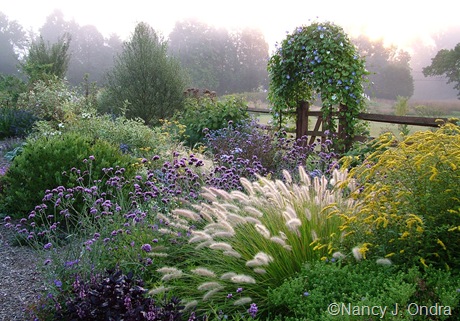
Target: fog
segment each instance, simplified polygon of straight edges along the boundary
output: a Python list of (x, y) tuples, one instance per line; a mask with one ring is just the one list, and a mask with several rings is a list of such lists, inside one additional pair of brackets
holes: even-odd
[[(92, 62), (92, 66), (87, 65), (88, 70), (93, 70), (100, 65), (99, 75), (92, 75), (96, 79), (100, 79), (104, 71), (110, 68), (109, 57), (121, 48), (122, 41), (127, 40), (138, 22), (145, 21), (166, 38), (170, 36), (177, 22), (193, 18), (215, 28), (235, 33), (248, 28), (260, 31), (269, 49), (269, 55), (274, 49), (275, 43), (282, 41), (288, 31), (292, 31), (296, 26), (309, 24), (313, 21), (331, 21), (343, 27), (352, 39), (363, 35), (372, 40), (382, 39), (386, 46), (394, 46), (409, 53), (415, 88), (413, 99), (456, 99), (456, 91), (441, 77), (423, 77), (422, 68), (428, 66), (438, 51), (442, 49), (452, 49), (460, 40), (460, 22), (457, 15), (460, 5), (453, 1), (437, 1), (436, 6), (419, 4), (415, 10), (407, 2), (388, 0), (383, 7), (369, 7), (368, 2), (359, 0), (346, 2), (331, 0), (324, 4), (299, 1), (283, 1), (283, 3), (269, 4), (264, 1), (233, 1), (228, 3), (211, 1), (176, 1), (157, 4), (150, 1), (133, 1), (127, 6), (122, 3), (110, 3), (103, 1), (71, 1), (65, 2), (53, 0), (44, 2), (28, 1), (19, 2), (7, 0), (2, 2), (1, 12), (11, 21), (17, 22), (26, 33), (26, 39), (45, 33), (48, 41), (52, 41), (65, 27), (56, 20), (53, 28), (53, 22), (48, 19), (57, 12), (61, 14), (60, 19), (68, 24), (67, 28), (74, 29), (73, 42), (79, 42), (79, 47), (74, 47), (74, 59), (79, 59), (80, 64)], [(81, 73), (75, 76), (77, 80), (85, 70), (75, 64), (69, 68)], [(25, 46), (16, 46), (15, 51), (21, 51)], [(92, 51), (84, 46), (95, 46)], [(96, 51), (98, 57), (90, 58)]]

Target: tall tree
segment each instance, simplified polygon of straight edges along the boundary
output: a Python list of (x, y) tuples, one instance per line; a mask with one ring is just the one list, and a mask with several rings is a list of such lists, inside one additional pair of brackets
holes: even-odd
[(240, 68), (238, 75), (237, 84), (239, 84), (237, 91), (241, 92), (246, 91), (253, 91), (260, 87), (268, 88), (268, 77), (267, 64), (269, 56), (269, 48), (268, 44), (265, 40), (263, 33), (259, 30), (253, 29), (245, 29), (236, 34), (236, 42), (238, 58), (238, 64)]
[(18, 74), (18, 68), (17, 66), (19, 62), (18, 57), (19, 52), (25, 49), (27, 40), (25, 32), (22, 27), (18, 22), (9, 20), (7, 16), (0, 11), (0, 73), (7, 74)]
[(71, 45), (72, 58), (69, 65), (68, 78), (69, 82), (75, 84), (82, 82), (87, 73), (90, 81), (101, 81), (104, 75), (109, 69), (113, 60), (113, 56), (109, 58), (105, 56), (106, 51), (105, 40), (102, 34), (98, 31), (96, 27), (91, 25), (86, 25), (78, 28), (72, 35), (72, 47)]
[(47, 17), (45, 22), (43, 26), (39, 29), (39, 33), (42, 38), (47, 42), (54, 43), (59, 39), (65, 34), (69, 34), (73, 37), (79, 28), (79, 24), (74, 21), (69, 21), (65, 20), (63, 12), (57, 9), (56, 9)]
[(412, 51), (411, 58), (411, 65), (415, 88), (414, 93), (414, 98), (424, 100), (449, 99), (455, 99), (458, 92), (450, 86), (446, 84), (447, 80), (445, 76), (439, 76), (427, 78), (423, 75), (423, 68), (431, 64), (431, 60), (440, 49), (453, 48), (459, 42), (460, 26), (458, 26), (438, 31), (432, 34), (426, 35), (422, 38), (417, 38), (412, 41), (411, 46)]
[(70, 83), (74, 85), (80, 84), (88, 74), (87, 79), (92, 82), (104, 83), (105, 74), (113, 67), (114, 58), (117, 53), (121, 51), (122, 42), (118, 36), (113, 34), (106, 40), (94, 25), (87, 25), (81, 26), (73, 20), (69, 21), (65, 19), (63, 13), (58, 10), (54, 10), (47, 18), (45, 23), (40, 29), (40, 34), (44, 40), (54, 44), (63, 34), (70, 34), (72, 39), (69, 49), (71, 57), (67, 74), (67, 78)]
[(180, 60), (183, 67), (187, 69), (190, 74), (193, 87), (210, 89), (215, 91), (219, 94), (224, 94), (254, 90), (260, 86), (267, 85), (268, 74), (266, 70), (268, 57), (268, 45), (260, 31), (247, 29), (240, 32), (231, 33), (224, 29), (218, 29), (196, 20), (178, 21), (169, 36), (171, 52)]
[(65, 76), (68, 68), (70, 57), (69, 49), (70, 41), (70, 35), (66, 34), (59, 38), (57, 42), (53, 44), (48, 43), (41, 37), (32, 43), (27, 56), (21, 65), (23, 73), (27, 75), (29, 79), (29, 83), (33, 83), (38, 80), (48, 81), (56, 78), (63, 79)]
[(409, 62), (410, 62), (410, 55), (406, 51), (400, 50), (393, 46), (389, 47), (385, 47), (382, 39), (373, 41), (363, 35), (352, 40), (358, 48), (361, 56), (365, 57), (366, 63), (366, 68), (370, 71), (369, 79), (372, 85), (366, 93), (377, 98), (391, 99), (395, 99), (399, 96), (410, 97), (414, 94), (414, 83)]
[(423, 69), (423, 73), (425, 77), (432, 76), (446, 76), (448, 80), (447, 83), (454, 83), (454, 89), (458, 90), (458, 97), (460, 100), (460, 43), (458, 43), (452, 50), (444, 49), (440, 50), (432, 60), (431, 64)]
[(159, 124), (159, 120), (172, 116), (175, 111), (183, 107), (185, 83), (183, 73), (179, 62), (174, 58), (167, 55), (167, 44), (147, 23), (139, 23), (129, 41), (124, 44), (122, 53), (117, 57), (114, 67), (108, 74), (107, 97), (107, 105), (113, 106), (114, 112), (121, 112), (126, 107), (126, 116), (130, 118), (141, 117), (147, 124), (154, 125)]
[[(229, 77), (230, 68), (225, 68), (227, 60), (224, 54), (231, 50), (231, 41), (228, 36), (224, 40), (224, 35), (220, 35), (218, 30), (202, 22), (195, 20), (186, 20), (184, 21), (178, 21), (169, 36), (170, 52), (179, 59), (183, 67), (189, 72), (191, 79), (191, 86), (198, 88), (205, 88), (223, 93), (221, 90), (226, 91), (222, 87), (223, 80), (222, 77)], [(219, 72), (219, 70), (226, 70), (227, 74), (225, 75)]]

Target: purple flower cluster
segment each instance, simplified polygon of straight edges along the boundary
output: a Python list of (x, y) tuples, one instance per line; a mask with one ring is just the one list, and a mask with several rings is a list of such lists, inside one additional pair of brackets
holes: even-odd
[(0, 176), (1, 176), (5, 175), (9, 167), (9, 165), (4, 164), (0, 166)]
[[(174, 206), (174, 201), (182, 198), (192, 200), (198, 197), (202, 182), (201, 177), (194, 170), (204, 165), (203, 161), (192, 155), (180, 158), (175, 152), (173, 162), (166, 162), (158, 169), (148, 170), (145, 175), (139, 175), (127, 180), (124, 175), (126, 172), (124, 168), (103, 168), (106, 180), (91, 180), (91, 165), (96, 159), (92, 156), (88, 157), (84, 162), (88, 169), (84, 171), (74, 168), (62, 174), (73, 178), (74, 187), (59, 186), (50, 190), (45, 191), (42, 204), (38, 205), (32, 210), (27, 218), (23, 218), (16, 224), (12, 224), (9, 217), (5, 218), (5, 226), (13, 228), (29, 241), (41, 243), (43, 249), (49, 250), (57, 240), (65, 239), (60, 234), (73, 233), (86, 230), (82, 226), (82, 221), (89, 222), (95, 226), (106, 226), (104, 222), (115, 222), (123, 222), (111, 231), (105, 232), (101, 238), (102, 231), (95, 232), (84, 241), (83, 246), (87, 251), (91, 251), (94, 244), (99, 241), (111, 248), (112, 241), (119, 235), (129, 235), (133, 226), (144, 222), (148, 213), (169, 212), (168, 206)], [(149, 244), (144, 244), (141, 249), (147, 253), (151, 248)], [(159, 161), (159, 156), (154, 156), (153, 161)], [(153, 224), (152, 219), (148, 219), (148, 224)], [(169, 224), (160, 220), (159, 224)], [(177, 234), (176, 240), (183, 235)], [(159, 242), (155, 237), (152, 242)]]
[(248, 313), (250, 314), (252, 318), (255, 318), (257, 314), (258, 310), (258, 308), (256, 304), (254, 303), (253, 302), (250, 306), (249, 310), (248, 308)]
[[(186, 157), (179, 158), (179, 154), (175, 151), (173, 154), (173, 160), (164, 162), (161, 168), (162, 169), (149, 171), (147, 179), (154, 178), (158, 185), (158, 191), (162, 196), (162, 202), (167, 203), (170, 199), (178, 196), (192, 200), (197, 198), (202, 185), (203, 185), (203, 177), (197, 173), (197, 168), (202, 167), (204, 164), (203, 160), (198, 159), (193, 153)], [(159, 160), (159, 156), (154, 156), (151, 160)]]
[(214, 156), (215, 169), (206, 179), (206, 184), (226, 190), (241, 189), (240, 178), (255, 179), (256, 175), (265, 175), (270, 174), (275, 178), (283, 178), (282, 171), (287, 170), (292, 173), (296, 173), (299, 166), (303, 166), (311, 171), (312, 176), (330, 174), (337, 163), (338, 155), (332, 151), (332, 141), (326, 140), (323, 144), (319, 142), (309, 145), (307, 136), (297, 140), (288, 137), (287, 132), (272, 133), (260, 127), (256, 120), (235, 126), (231, 124), (223, 129), (207, 132), (205, 139), (206, 144)]

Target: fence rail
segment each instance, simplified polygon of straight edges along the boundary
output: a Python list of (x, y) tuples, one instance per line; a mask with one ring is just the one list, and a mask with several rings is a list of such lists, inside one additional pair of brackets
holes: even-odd
[(409, 125), (431, 127), (439, 127), (440, 122), (446, 122), (449, 120), (446, 118), (436, 118), (426, 117), (406, 116), (402, 116), (388, 115), (368, 113), (360, 113), (357, 118), (362, 120), (378, 122), (397, 124)]
[[(309, 136), (309, 144), (311, 144), (318, 138), (322, 141), (324, 141), (328, 135), (324, 134), (324, 122), (331, 121), (323, 119), (323, 115), (322, 111), (313, 110), (309, 110), (309, 106), (307, 103), (305, 108), (297, 109), (296, 133), (296, 137), (301, 137), (303, 134)], [(443, 122), (448, 122), (447, 118), (418, 117), (414, 116), (402, 116), (368, 113), (359, 113), (357, 118), (362, 120), (376, 122), (404, 125), (431, 127), (438, 127)], [(338, 133), (334, 133), (340, 137), (344, 137), (344, 129), (347, 125), (339, 115), (337, 111), (331, 113), (330, 117), (339, 119)], [(267, 109), (255, 108), (248, 108), (248, 112), (257, 113), (268, 114), (271, 112)], [(317, 120), (313, 128), (309, 128), (309, 116), (317, 117)], [(354, 141), (365, 141), (372, 138), (358, 135), (353, 138)], [(351, 145), (349, 142), (345, 148), (345, 152)], [(266, 130), (270, 128), (270, 126), (265, 126)], [(346, 106), (340, 106), (340, 108), (346, 108)]]
[[(383, 114), (367, 113), (359, 113), (357, 117), (359, 119), (369, 121), (387, 123), (409, 125), (429, 127), (438, 127), (441, 122), (446, 122), (449, 120), (446, 118), (439, 118), (412, 116), (400, 116)], [(247, 108), (248, 112), (258, 113), (265, 114), (270, 114), (270, 111), (268, 109), (254, 108)], [(319, 117), (323, 115), (321, 111), (308, 111), (308, 116)], [(333, 116), (337, 116), (337, 113), (333, 113)]]

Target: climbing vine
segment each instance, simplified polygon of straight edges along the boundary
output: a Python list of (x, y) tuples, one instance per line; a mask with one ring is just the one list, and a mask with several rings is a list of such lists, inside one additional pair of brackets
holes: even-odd
[[(353, 138), (356, 134), (357, 114), (365, 110), (364, 93), (364, 84), (367, 80), (367, 72), (364, 59), (359, 56), (357, 48), (353, 45), (341, 27), (329, 22), (319, 23), (315, 22), (307, 26), (298, 27), (278, 45), (268, 64), (268, 69), (270, 77), (270, 85), (269, 98), (273, 106), (274, 119), (279, 121), (283, 119), (280, 115), (293, 113), (301, 101), (311, 102), (318, 97), (321, 99), (323, 116), (326, 120), (335, 106), (343, 105), (347, 106), (346, 110), (339, 111), (347, 123), (346, 134), (348, 138)], [(336, 132), (336, 123), (332, 119), (327, 128), (330, 132)]]

